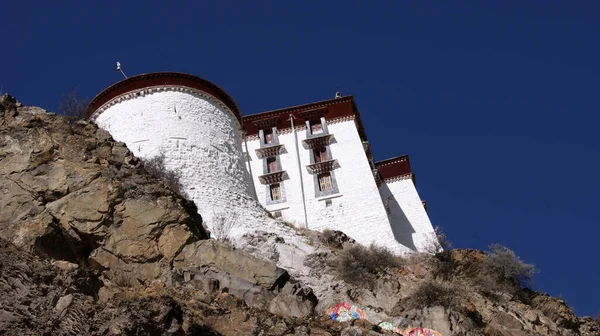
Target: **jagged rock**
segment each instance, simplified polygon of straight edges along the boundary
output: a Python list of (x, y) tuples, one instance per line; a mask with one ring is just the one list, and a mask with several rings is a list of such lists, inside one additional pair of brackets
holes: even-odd
[(581, 334), (581, 336), (587, 336), (600, 335), (600, 323), (588, 316), (580, 319), (580, 324), (579, 331)]
[(272, 313), (281, 316), (290, 316), (302, 318), (310, 316), (314, 313), (314, 309), (318, 302), (317, 298), (314, 294), (311, 288), (305, 287), (299, 283), (294, 281), (289, 281), (277, 296), (270, 302), (268, 310)]
[(0, 236), (27, 250), (49, 258), (73, 262), (90, 257), (91, 264), (102, 269), (119, 266), (143, 280), (158, 278), (166, 273), (173, 258), (186, 244), (207, 237), (194, 205), (166, 188), (155, 178), (146, 173), (125, 146), (112, 140), (106, 132), (87, 122), (72, 122), (68, 119), (54, 116), (34, 108), (17, 107), (12, 97), (3, 96), (4, 114), (0, 129)]
[(250, 283), (261, 286), (267, 289), (274, 289), (278, 287), (282, 287), (289, 278), (289, 274), (274, 263), (248, 256), (225, 245), (214, 240), (204, 240), (195, 242), (184, 247), (182, 251), (177, 256), (174, 261), (174, 268), (191, 267), (201, 269), (215, 267)]

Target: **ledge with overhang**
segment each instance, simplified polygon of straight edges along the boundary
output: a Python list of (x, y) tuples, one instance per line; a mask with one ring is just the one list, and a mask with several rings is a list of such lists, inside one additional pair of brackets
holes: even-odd
[(334, 139), (333, 134), (328, 134), (327, 132), (326, 134), (322, 134), (314, 135), (302, 141), (302, 144), (305, 149), (312, 149), (324, 147), (331, 144), (332, 140)]
[(287, 179), (289, 179), (289, 177), (286, 171), (279, 171), (270, 173), (262, 175), (258, 177), (260, 182), (264, 185), (268, 185), (276, 183), (279, 183)]
[(268, 158), (266, 157), (271, 157), (285, 153), (283, 144), (276, 144), (272, 145), (269, 145), (265, 147), (259, 148), (255, 150), (258, 158), (261, 159)]
[(307, 169), (310, 174), (321, 174), (330, 172), (338, 168), (339, 168), (339, 164), (336, 158), (332, 160), (329, 160), (317, 163), (311, 164), (306, 166)]

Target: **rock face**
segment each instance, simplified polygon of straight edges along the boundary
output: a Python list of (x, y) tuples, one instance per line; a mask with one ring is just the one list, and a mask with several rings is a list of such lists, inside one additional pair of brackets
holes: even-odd
[(24, 109), (8, 96), (3, 96), (4, 111), (0, 119), (0, 236), (25, 250), (51, 258), (76, 262), (82, 258), (102, 268), (117, 267), (142, 279), (159, 278), (178, 252), (186, 245), (207, 237), (194, 204), (175, 194), (143, 170), (139, 163), (122, 143), (114, 142), (107, 133), (86, 122), (71, 122), (40, 110)]
[[(185, 287), (167, 287), (159, 281), (146, 286), (122, 287), (102, 286), (96, 272), (79, 267), (64, 270), (54, 266), (48, 261), (27, 253), (0, 237), (0, 333), (5, 335), (198, 335), (333, 335), (350, 326), (340, 326), (322, 318), (300, 318), (275, 314), (263, 309), (249, 307), (239, 298), (225, 292), (211, 292)], [(373, 326), (367, 324), (367, 328), (355, 327), (365, 336)]]
[[(336, 266), (347, 247), (356, 244), (342, 233), (333, 231), (326, 236), (281, 225), (279, 232), (256, 231), (235, 242), (237, 246), (209, 239), (195, 205), (166, 187), (165, 183), (150, 175), (126, 147), (92, 124), (59, 117), (40, 108), (20, 106), (12, 97), (0, 96), (0, 334), (13, 335), (370, 335), (391, 334), (375, 325), (387, 321), (404, 330), (410, 327), (428, 327), (446, 335), (600, 335), (600, 325), (590, 318), (577, 318), (562, 300), (529, 291), (507, 292), (502, 290), (487, 296), (469, 287), (469, 279), (477, 276), (474, 266), (486, 258), (481, 251), (459, 250), (435, 256), (416, 256), (376, 274), (376, 282), (367, 288), (346, 283), (337, 276)], [(454, 291), (457, 299), (450, 302), (414, 304), (410, 297), (428, 281), (467, 288)], [(363, 310), (368, 319), (341, 323), (332, 321), (325, 312), (338, 302), (351, 302)]]

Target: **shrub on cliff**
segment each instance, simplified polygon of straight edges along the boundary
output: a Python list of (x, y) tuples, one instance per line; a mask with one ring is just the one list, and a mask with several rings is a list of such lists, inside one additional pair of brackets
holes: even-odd
[(167, 169), (165, 164), (166, 158), (165, 154), (163, 153), (148, 159), (142, 159), (143, 166), (146, 171), (162, 181), (168, 188), (182, 196), (185, 195), (183, 191), (183, 185), (177, 172)]
[(80, 97), (78, 90), (77, 89), (69, 93), (63, 94), (61, 102), (59, 104), (59, 112), (63, 115), (76, 119), (82, 119), (89, 103), (89, 99), (86, 97)]
[(486, 265), (492, 273), (496, 273), (500, 281), (507, 281), (521, 287), (529, 288), (533, 282), (533, 278), (536, 272), (535, 265), (524, 263), (510, 248), (497, 244), (491, 244), (487, 253)]
[(213, 214), (211, 236), (215, 239), (226, 243), (230, 243), (230, 235), (231, 231), (238, 223), (238, 215), (234, 213), (226, 213), (223, 212), (219, 213)]
[(405, 310), (418, 309), (428, 307), (441, 306), (450, 309), (459, 307), (460, 303), (460, 298), (463, 297), (455, 284), (451, 282), (444, 282), (432, 280), (427, 280), (422, 282), (409, 297), (401, 301), (401, 305)]
[(524, 288), (529, 288), (532, 284), (536, 270), (534, 265), (525, 263), (510, 249), (504, 246), (496, 244), (491, 244), (484, 259), (474, 265), (476, 275), (471, 280), (479, 289), (484, 294), (494, 296), (499, 292), (505, 292), (514, 295), (520, 294)]
[(386, 248), (372, 244), (368, 247), (357, 244), (344, 247), (339, 256), (337, 267), (337, 272), (339, 277), (346, 282), (358, 286), (370, 288), (374, 286), (378, 273), (390, 267), (395, 267), (399, 266), (398, 260), (390, 250)]
[(429, 237), (427, 237), (424, 244), (421, 249), (422, 252), (429, 254), (436, 254), (445, 251), (451, 250), (453, 247), (450, 241), (446, 235), (438, 225), (434, 230)]

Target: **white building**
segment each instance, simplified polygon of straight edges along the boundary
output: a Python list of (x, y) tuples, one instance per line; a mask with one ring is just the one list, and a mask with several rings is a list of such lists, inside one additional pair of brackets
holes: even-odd
[(147, 159), (164, 153), (167, 168), (178, 172), (184, 185), (184, 191), (196, 204), (209, 230), (213, 230), (222, 214), (235, 214), (239, 221), (231, 234), (239, 235), (256, 230), (275, 229), (274, 221), (263, 210), (262, 205), (274, 215), (301, 227), (318, 230), (327, 228), (341, 230), (362, 244), (375, 243), (386, 246), (398, 253), (420, 249), (432, 237), (433, 229), (414, 185), (414, 179), (406, 156), (374, 163), (354, 99), (350, 96), (243, 117), (232, 98), (216, 85), (192, 75), (177, 73), (151, 73), (128, 78), (109, 87), (94, 97), (85, 115), (111, 134), (117, 141), (123, 141), (136, 156)]
[(407, 155), (378, 162), (374, 161), (354, 98), (350, 96), (338, 97), (334, 99), (257, 114), (243, 117), (247, 166), (252, 176), (257, 198), (275, 217), (280, 217), (298, 226), (316, 230), (333, 229), (342, 231), (364, 245), (373, 242), (390, 247), (400, 244), (413, 250), (419, 250), (432, 239), (434, 231), (422, 202), (417, 192)]

